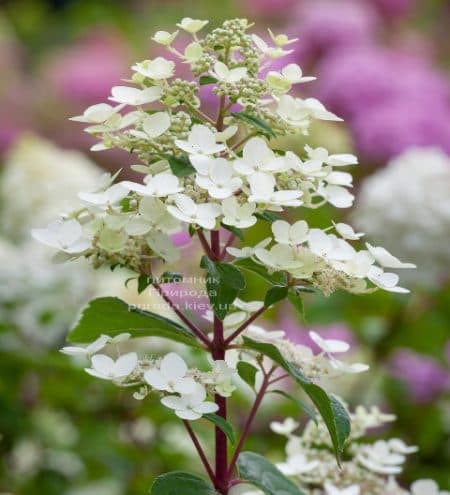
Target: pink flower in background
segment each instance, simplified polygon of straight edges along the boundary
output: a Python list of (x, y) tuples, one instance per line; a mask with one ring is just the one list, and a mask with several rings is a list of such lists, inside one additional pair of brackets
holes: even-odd
[(50, 85), (57, 94), (78, 108), (82, 108), (106, 100), (110, 93), (110, 87), (119, 84), (121, 79), (126, 75), (129, 68), (128, 53), (124, 43), (116, 33), (97, 31), (93, 34), (89, 35), (70, 46), (66, 47), (53, 56), (44, 69)]
[(358, 153), (366, 160), (383, 163), (407, 149), (416, 146), (435, 146), (450, 154), (450, 106), (445, 107), (438, 102), (432, 102), (419, 104), (406, 96), (393, 101), (388, 100), (384, 103), (370, 108), (356, 117), (352, 122), (353, 136)]
[[(250, 16), (272, 17), (272, 16), (289, 18), (293, 7), (298, 3), (298, 0), (244, 0), (244, 9), (248, 14)], [(242, 8), (241, 1), (237, 5)]]
[(285, 331), (288, 339), (297, 344), (305, 345), (312, 348), (315, 353), (321, 352), (319, 348), (309, 337), (309, 331), (313, 330), (325, 339), (333, 339), (345, 341), (352, 347), (355, 343), (355, 339), (353, 333), (345, 324), (339, 323), (329, 325), (309, 327), (300, 326), (297, 321), (290, 317), (284, 317), (276, 327)]
[(444, 392), (450, 390), (450, 370), (445, 368), (432, 358), (407, 349), (401, 349), (396, 351), (390, 360), (389, 365), (389, 370), (395, 378), (404, 383), (412, 400), (418, 403), (428, 403), (434, 400)]
[(394, 19), (406, 16), (410, 13), (414, 6), (414, 0), (370, 0), (379, 10), (384, 17), (388, 19)]
[(371, 43), (379, 30), (380, 20), (374, 8), (369, 3), (358, 0), (306, 0), (295, 13), (295, 20), (291, 18), (291, 26), (289, 30), (290, 35), (299, 38), (298, 47), (301, 62), (311, 62), (333, 50), (346, 46), (353, 48), (364, 44)]
[(411, 105), (427, 105), (432, 101), (437, 101), (444, 105), (450, 101), (450, 91), (448, 79), (424, 59), (408, 55), (404, 52), (377, 46), (366, 46), (358, 48), (345, 49), (332, 53), (322, 61), (319, 67), (319, 78), (315, 87), (317, 96), (334, 112), (348, 119), (359, 113), (366, 112), (368, 108), (399, 98), (408, 98)]
[(192, 243), (192, 239), (188, 232), (182, 230), (170, 236), (172, 241), (176, 247), (185, 247), (191, 244)]

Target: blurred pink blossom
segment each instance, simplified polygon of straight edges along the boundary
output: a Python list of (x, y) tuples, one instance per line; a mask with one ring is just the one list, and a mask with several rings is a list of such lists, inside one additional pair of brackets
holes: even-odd
[(432, 358), (408, 349), (399, 349), (394, 353), (389, 362), (389, 369), (393, 376), (400, 381), (406, 386), (411, 399), (418, 403), (428, 403), (434, 400), (443, 393), (450, 390), (450, 370), (444, 367)]
[[(244, 11), (250, 16), (271, 17), (288, 18), (291, 13), (292, 9), (298, 2), (298, 0), (244, 0)], [(243, 3), (239, 2), (239, 7), (241, 7)]]

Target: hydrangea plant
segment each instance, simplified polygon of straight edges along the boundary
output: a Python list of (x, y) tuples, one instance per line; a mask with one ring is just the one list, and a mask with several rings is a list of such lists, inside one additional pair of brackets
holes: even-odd
[[(363, 235), (344, 223), (332, 223), (324, 229), (308, 225), (303, 219), (291, 224), (283, 217), (289, 210), (320, 207), (327, 203), (342, 209), (352, 205), (352, 176), (342, 168), (358, 164), (353, 154), (331, 154), (324, 148), (305, 147), (304, 156), (270, 147), (274, 137), (307, 133), (312, 120), (341, 121), (315, 98), (299, 98), (289, 94), (292, 89), (315, 78), (304, 76), (299, 65), (289, 64), (280, 71), (270, 70), (271, 62), (291, 53), (289, 46), (297, 40), (269, 31), (270, 42), (248, 32), (251, 26), (246, 19), (229, 20), (202, 37), (198, 34), (209, 22), (184, 18), (173, 33), (158, 31), (152, 38), (192, 71), (192, 80), (177, 78), (175, 61), (160, 57), (133, 64), (129, 85), (112, 87), (110, 103), (94, 105), (72, 120), (88, 124), (86, 131), (99, 139), (93, 150), (120, 148), (135, 154), (139, 163), (131, 168), (142, 175), (142, 181), (117, 180), (120, 173), (103, 176), (98, 185), (79, 193), (80, 207), (32, 233), (36, 239), (56, 249), (59, 262), (85, 258), (94, 266), (125, 267), (134, 272), (139, 292), (153, 287), (178, 317), (178, 322), (111, 297), (95, 299), (87, 306), (67, 339), (73, 344), (62, 349), (68, 355), (85, 355), (91, 362), (85, 371), (94, 376), (134, 390), (134, 399), (143, 400), (151, 393), (160, 397), (161, 404), (182, 420), (204, 466), (208, 480), (186, 472), (170, 472), (157, 478), (151, 490), (152, 495), (186, 494), (197, 495), (228, 494), (232, 487), (248, 480), (269, 495), (301, 495), (301, 488), (261, 455), (242, 451), (264, 396), (277, 391), (276, 383), (291, 378), (313, 403), (308, 406), (296, 396), (278, 391), (310, 414), (321, 416), (323, 434), (339, 464), (351, 431), (351, 420), (344, 403), (321, 387), (322, 378), (366, 371), (366, 364), (342, 362), (338, 355), (348, 350), (348, 344), (310, 333), (322, 352), (315, 354), (310, 348), (287, 341), (283, 331), (266, 331), (254, 321), (273, 305), (285, 300), (302, 311), (302, 292), (320, 292), (327, 296), (338, 290), (364, 295), (379, 289), (400, 293), (409, 292), (398, 285), (399, 276), (389, 269), (413, 268), (381, 247), (360, 243)], [(199, 259), (211, 308), (204, 316), (211, 324), (211, 332), (204, 332), (171, 298), (164, 284), (182, 283), (185, 276), (163, 268), (180, 260), (180, 251), (170, 235), (185, 230), (198, 241), (205, 254)], [(210, 369), (191, 366), (175, 351), (163, 356), (141, 356), (136, 352), (119, 352), (124, 339), (158, 335), (209, 355)], [(254, 399), (238, 441), (227, 411), (239, 377), (253, 389)], [(208, 459), (191, 423), (204, 418), (215, 430), (215, 459)], [(245, 301), (240, 298), (250, 273), (271, 284), (263, 301)], [(272, 235), (253, 246), (246, 242), (246, 231), (258, 223), (270, 224)], [(216, 117), (203, 109), (200, 95), (204, 87), (218, 97)], [(180, 31), (192, 37), (182, 53), (172, 46)], [(102, 351), (110, 343), (118, 352), (117, 357)]]

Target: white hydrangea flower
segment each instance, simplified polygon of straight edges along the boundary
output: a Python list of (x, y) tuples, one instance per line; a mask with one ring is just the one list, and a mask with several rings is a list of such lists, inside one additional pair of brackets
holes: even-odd
[(335, 486), (329, 482), (326, 482), (324, 486), (326, 495), (360, 495), (360, 487), (357, 485), (351, 485), (341, 489)]
[(145, 382), (155, 389), (172, 393), (191, 394), (196, 391), (196, 383), (194, 379), (186, 376), (188, 368), (184, 360), (176, 353), (173, 352), (166, 355), (162, 360), (159, 369), (154, 368), (147, 370), (144, 374), (144, 378)]
[(91, 106), (86, 109), (82, 115), (72, 117), (68, 120), (85, 123), (94, 124), (98, 124), (103, 123), (119, 112), (125, 105), (124, 104), (120, 105), (114, 107), (108, 104), (104, 103), (100, 103)]
[(328, 354), (343, 353), (347, 352), (350, 348), (350, 346), (347, 342), (333, 339), (324, 339), (317, 333), (313, 331), (310, 331), (309, 334), (310, 337), (322, 351)]
[(182, 419), (187, 420), (196, 420), (201, 418), (205, 414), (209, 414), (214, 413), (218, 410), (218, 406), (214, 402), (206, 401), (206, 391), (204, 387), (197, 383), (193, 393), (179, 396), (171, 395), (160, 400), (162, 404), (167, 407), (174, 410), (176, 415)]
[(124, 181), (120, 184), (132, 191), (134, 191), (140, 195), (151, 197), (166, 197), (180, 192), (184, 189), (180, 185), (179, 180), (176, 176), (166, 173), (160, 173), (153, 176), (149, 175), (144, 178), (144, 184), (141, 184), (129, 181)]
[(227, 247), (227, 252), (234, 257), (239, 258), (247, 258), (251, 257), (255, 254), (258, 249), (263, 249), (268, 246), (271, 242), (272, 238), (267, 238), (257, 243), (254, 247), (246, 246), (241, 249), (237, 248), (231, 246)]
[(128, 195), (130, 189), (126, 186), (125, 181), (111, 186), (104, 190), (97, 191), (93, 192), (80, 192), (78, 195), (79, 199), (91, 205), (108, 208), (118, 203)]
[(235, 307), (245, 312), (250, 313), (256, 312), (264, 307), (264, 302), (262, 301), (244, 301), (238, 298), (237, 297), (233, 303)]
[(74, 219), (67, 220), (57, 219), (49, 224), (45, 229), (32, 229), (32, 236), (40, 242), (54, 248), (69, 254), (80, 254), (91, 246), (91, 241), (85, 237), (82, 227), (78, 221)]
[(195, 224), (207, 229), (213, 229), (216, 222), (216, 218), (220, 215), (221, 211), (220, 205), (213, 203), (207, 203), (197, 204), (189, 197), (183, 194), (175, 194), (174, 199), (175, 205), (168, 205), (167, 208), (168, 212), (178, 220), (191, 224)]
[(225, 145), (217, 143), (215, 134), (205, 125), (196, 124), (192, 128), (189, 134), (187, 141), (181, 140), (176, 140), (175, 143), (178, 147), (187, 153), (193, 155), (210, 155), (224, 151), (227, 147)]
[(255, 34), (253, 34), (252, 39), (256, 46), (261, 52), (263, 55), (268, 57), (272, 59), (275, 59), (283, 57), (293, 52), (293, 50), (285, 50), (279, 46), (272, 47), (267, 44), (264, 40)]
[(291, 225), (287, 222), (283, 220), (278, 220), (273, 222), (271, 227), (275, 239), (277, 243), (282, 244), (286, 244), (290, 245), (295, 246), (299, 245), (305, 242), (308, 238), (309, 228), (307, 223), (303, 220), (298, 221)]
[(174, 74), (175, 67), (175, 63), (166, 59), (163, 57), (158, 57), (152, 60), (145, 60), (136, 64), (132, 66), (132, 70), (145, 77), (147, 77), (153, 80), (163, 80), (171, 78)]
[(353, 165), (357, 165), (358, 161), (357, 157), (351, 154), (334, 154), (330, 155), (328, 151), (323, 147), (313, 148), (307, 145), (306, 144), (305, 149), (310, 160), (323, 164), (325, 164), (336, 167)]
[(334, 114), (326, 110), (326, 107), (317, 100), (313, 98), (302, 99), (293, 97), (289, 95), (282, 95), (278, 100), (276, 112), (280, 117), (290, 125), (295, 127), (304, 128), (308, 126), (310, 118), (321, 120), (340, 121), (342, 120)]
[(273, 176), (263, 172), (256, 172), (248, 178), (251, 193), (248, 198), (250, 202), (261, 203), (270, 205), (295, 207), (303, 204), (299, 198), (303, 195), (303, 191), (293, 190), (283, 190), (275, 191), (276, 181)]
[(343, 239), (350, 240), (357, 240), (364, 236), (366, 234), (362, 233), (356, 233), (353, 228), (353, 227), (347, 224), (343, 223), (335, 223), (333, 222), (334, 227), (337, 232)]
[(90, 344), (84, 347), (74, 346), (66, 346), (61, 349), (60, 352), (68, 355), (77, 356), (87, 356), (89, 357), (96, 353), (104, 348), (106, 344), (110, 341), (110, 336), (102, 334), (100, 337)]
[(181, 22), (177, 24), (177, 28), (178, 27), (192, 34), (196, 33), (205, 27), (209, 22), (208, 20), (202, 20), (194, 19), (187, 17), (186, 17), (181, 20)]
[(207, 190), (209, 195), (215, 199), (226, 199), (233, 195), (242, 185), (242, 180), (237, 177), (233, 177), (234, 171), (232, 162), (228, 161), (224, 158), (212, 158), (200, 155), (196, 156), (191, 156), (191, 162), (197, 172), (195, 181), (198, 186)]
[(91, 375), (105, 380), (120, 381), (129, 376), (135, 369), (138, 363), (138, 356), (134, 351), (120, 356), (117, 360), (113, 360), (110, 356), (99, 354), (94, 355), (91, 359), (91, 368), (86, 368), (85, 371)]
[(368, 470), (378, 474), (383, 474), (387, 475), (394, 474), (398, 474), (402, 472), (402, 467), (406, 459), (404, 455), (393, 452), (391, 448), (387, 442), (383, 440), (380, 440), (371, 445), (366, 445), (362, 448), (357, 457), (357, 461)]
[(298, 453), (289, 457), (285, 463), (277, 463), (276, 465), (279, 470), (286, 476), (293, 476), (302, 475), (310, 472), (316, 470), (320, 466), (320, 462), (316, 460), (314, 461), (308, 461), (305, 455), (301, 453)]
[(142, 122), (142, 131), (135, 130), (131, 130), (130, 133), (132, 135), (139, 138), (146, 139), (150, 138), (153, 139), (159, 137), (165, 133), (170, 128), (171, 122), (170, 118), (167, 112), (158, 112), (151, 115), (146, 116)]
[(298, 84), (310, 82), (315, 80), (315, 77), (307, 77), (303, 76), (302, 69), (296, 64), (289, 64), (282, 69), (281, 72), (275, 71), (269, 71), (266, 77), (266, 81), (270, 88), (273, 90), (274, 94), (283, 94), (289, 91), (293, 84)]
[(204, 52), (202, 47), (200, 43), (196, 42), (193, 42), (186, 46), (186, 47), (184, 51), (184, 57), (185, 61), (191, 64), (192, 64), (199, 60), (202, 56)]
[(159, 30), (161, 31), (157, 31), (151, 39), (157, 43), (166, 46), (170, 46), (178, 35), (179, 31), (176, 31), (172, 33), (165, 31)]
[(112, 96), (107, 99), (119, 103), (134, 106), (144, 105), (145, 104), (154, 102), (159, 100), (162, 94), (162, 89), (156, 86), (143, 89), (125, 86), (116, 86), (111, 89)]
[(366, 246), (368, 250), (374, 258), (381, 266), (385, 268), (404, 269), (416, 268), (416, 265), (409, 263), (404, 263), (390, 253), (383, 247), (376, 247), (366, 242)]
[(237, 67), (230, 70), (223, 62), (217, 61), (214, 65), (214, 69), (210, 72), (212, 76), (216, 78), (220, 81), (228, 83), (235, 83), (246, 77), (247, 73), (247, 67)]
[(229, 367), (225, 360), (217, 360), (213, 362), (213, 368), (212, 372), (214, 377), (215, 392), (223, 397), (230, 397), (237, 387), (233, 384), (233, 380), (237, 375), (237, 371), (233, 368)]
[(298, 38), (294, 38), (290, 39), (286, 34), (280, 34), (276, 35), (270, 30), (272, 29), (268, 29), (269, 34), (276, 46), (281, 47), (294, 43), (298, 41)]
[(139, 202), (137, 215), (126, 222), (125, 229), (128, 235), (137, 236), (146, 234), (154, 229), (159, 230), (165, 233), (170, 233), (178, 230), (179, 224), (168, 212), (164, 204), (160, 199), (153, 197), (143, 196)]
[(173, 245), (172, 241), (168, 235), (161, 232), (154, 231), (147, 234), (145, 239), (146, 239), (148, 245), (152, 250), (155, 254), (162, 258), (168, 263), (174, 263), (180, 260), (180, 250)]
[(408, 293), (410, 292), (407, 288), (400, 287), (397, 285), (399, 281), (399, 276), (394, 273), (385, 272), (380, 268), (376, 266), (371, 266), (367, 275), (368, 279), (375, 285), (385, 290), (390, 292), (401, 293)]
[(286, 164), (284, 158), (280, 156), (276, 156), (274, 152), (270, 149), (265, 140), (259, 137), (253, 137), (244, 145), (242, 158), (235, 159), (234, 167), (237, 172), (243, 175), (250, 176), (258, 171), (263, 172), (280, 172), (286, 168)]
[(241, 206), (233, 195), (232, 197), (224, 199), (222, 202), (222, 209), (223, 217), (222, 222), (223, 224), (233, 226), (241, 229), (245, 229), (251, 227), (257, 222), (257, 218), (254, 215), (256, 208), (256, 203), (246, 203)]

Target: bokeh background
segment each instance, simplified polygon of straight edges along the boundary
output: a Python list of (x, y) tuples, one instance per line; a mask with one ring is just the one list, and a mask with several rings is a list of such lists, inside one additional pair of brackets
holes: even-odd
[[(319, 296), (305, 298), (306, 316), (303, 320), (285, 307), (268, 315), (267, 326), (285, 329), (292, 340), (305, 343), (308, 328), (351, 342), (356, 356), (372, 364), (370, 373), (331, 384), (349, 404), (376, 404), (399, 417), (386, 434), (400, 436), (421, 448), (405, 472), (405, 482), (421, 477), (434, 477), (444, 489), (450, 489), (450, 42), (450, 3), (446, 0), (136, 0), (126, 1), (104, 0), (2, 0), (0, 8), (0, 492), (17, 495), (139, 495), (147, 492), (154, 475), (166, 470), (195, 467), (195, 455), (180, 424), (152, 399), (139, 404), (127, 392), (89, 378), (82, 370), (82, 364), (57, 353), (80, 307), (91, 297), (110, 294), (135, 302), (135, 295), (123, 287), (124, 273), (94, 272), (84, 264), (53, 265), (48, 252), (30, 239), (29, 228), (42, 225), (69, 206), (78, 191), (90, 187), (103, 168), (114, 171), (130, 162), (130, 157), (121, 152), (90, 153), (91, 138), (67, 119), (92, 104), (105, 101), (111, 87), (127, 76), (131, 62), (162, 54), (158, 46), (150, 44), (150, 34), (159, 29), (171, 30), (182, 16), (210, 19), (213, 26), (228, 17), (245, 16), (257, 22), (256, 29), (264, 33), (265, 26), (300, 39), (286, 62), (300, 63), (306, 74), (319, 76), (306, 92), (321, 99), (330, 110), (347, 119), (344, 125), (316, 124), (308, 140), (337, 152), (353, 150), (361, 158), (356, 172), (356, 206), (349, 212), (314, 211), (306, 216), (312, 224), (326, 226), (331, 212), (337, 220), (348, 220), (404, 260), (415, 262), (419, 268), (405, 279), (412, 295), (398, 297), (387, 292), (361, 297), (338, 294), (327, 299)], [(267, 428), (270, 419), (297, 412), (287, 404), (270, 402), (261, 412), (256, 427), (258, 434), (248, 445), (276, 459), (282, 456), (282, 444)], [(140, 342), (150, 353), (168, 349), (164, 342)], [(245, 388), (237, 397), (237, 409), (247, 406), (251, 395)], [(300, 152), (305, 142), (301, 138), (281, 143)], [(252, 285), (245, 297), (261, 297), (260, 286)], [(150, 292), (141, 296), (141, 303), (159, 304)], [(188, 259), (195, 259), (197, 246), (187, 244)], [(255, 229), (249, 242), (266, 234)], [(202, 439), (208, 444), (211, 435), (205, 431)]]

